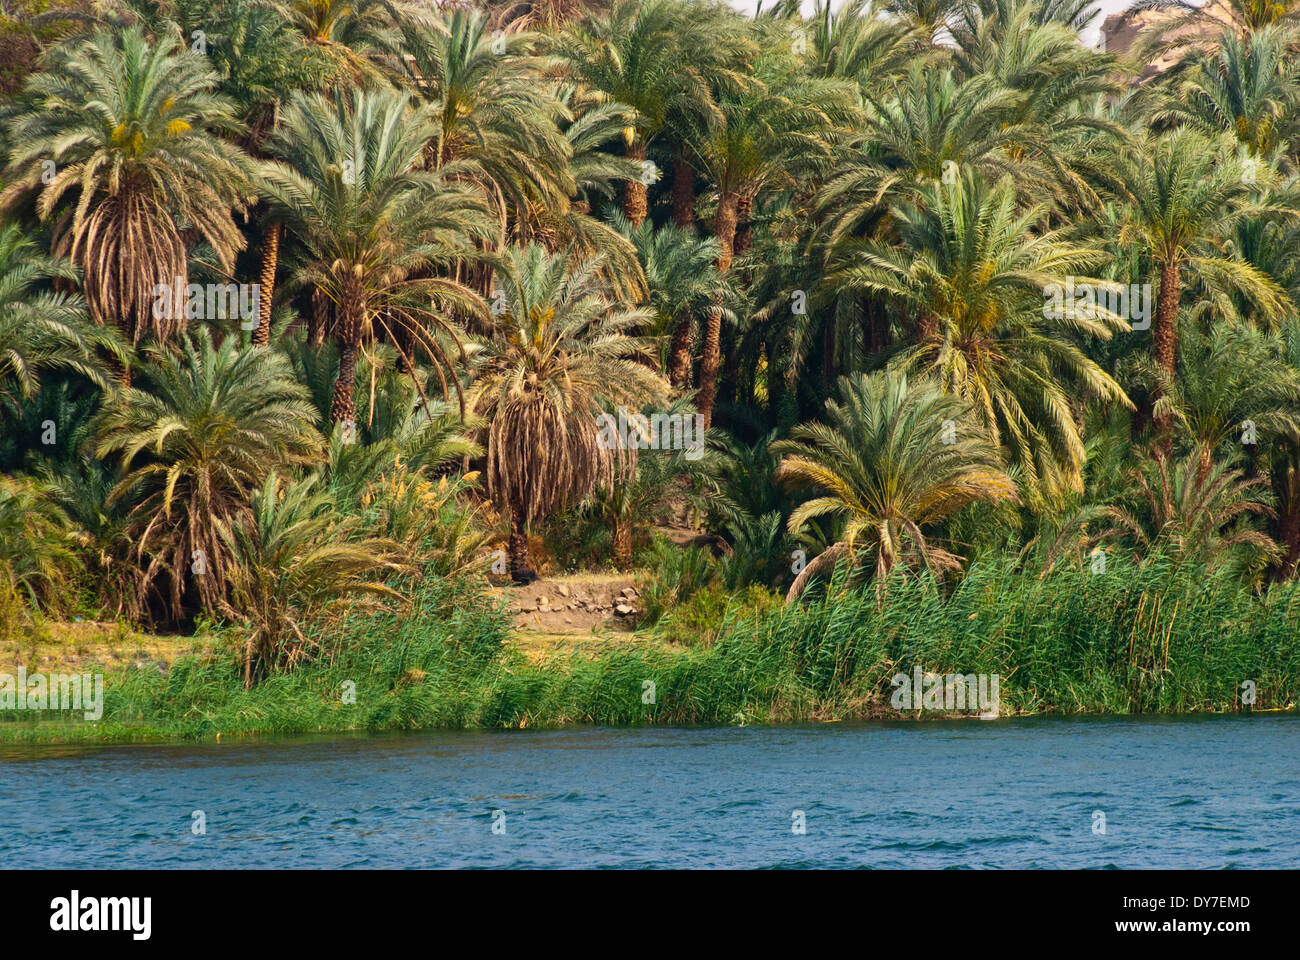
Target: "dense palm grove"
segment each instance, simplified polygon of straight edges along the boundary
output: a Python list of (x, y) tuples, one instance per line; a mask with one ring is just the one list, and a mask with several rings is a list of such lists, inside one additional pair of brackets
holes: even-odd
[[(905, 580), (951, 589), (979, 558), (1002, 557), (1034, 579), (1065, 567), (1104, 573), (1107, 557), (1226, 573), (1259, 595), (1296, 576), (1300, 537), (1300, 6), (1234, 0), (1210, 13), (1172, 10), (1126, 60), (1082, 44), (1079, 31), (1098, 16), (1084, 0), (856, 0), (806, 13), (786, 2), (747, 18), (721, 3), (650, 0), (417, 4), (377, 0), (109, 0), (70, 6), (14, 0), (5, 5), (0, 195), (0, 588), (8, 631), (45, 617), (121, 618), (161, 630), (227, 622), (239, 638), (246, 684), (312, 656), (322, 626), (345, 610), (400, 606), (420, 580), (465, 574), (526, 582), (537, 571), (641, 568), (669, 604), (693, 591), (795, 600), (835, 577), (878, 598)], [(601, 414), (700, 415), (704, 448), (604, 442)], [(670, 548), (659, 527), (694, 531), (695, 545)], [(213, 310), (210, 291), (258, 291)], [(1158, 52), (1173, 66), (1142, 73)]]

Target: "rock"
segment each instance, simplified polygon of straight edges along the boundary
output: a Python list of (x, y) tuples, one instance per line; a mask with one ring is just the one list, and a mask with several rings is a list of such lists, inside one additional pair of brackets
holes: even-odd
[(621, 592), (621, 596), (630, 599), (635, 599), (638, 595), (637, 591), (631, 587), (624, 587)]
[(529, 613), (533, 612), (538, 608), (534, 605), (526, 604), (521, 604), (519, 610), (523, 613)]
[(549, 598), (543, 595), (538, 597), (536, 601), (538, 606), (544, 606), (549, 605)]
[(635, 612), (635, 608), (626, 603), (619, 603), (614, 609), (616, 614), (620, 616), (627, 616), (632, 614)]
[(566, 585), (561, 584), (557, 587), (557, 591), (561, 597), (566, 597), (566, 598), (570, 596), (570, 588)]

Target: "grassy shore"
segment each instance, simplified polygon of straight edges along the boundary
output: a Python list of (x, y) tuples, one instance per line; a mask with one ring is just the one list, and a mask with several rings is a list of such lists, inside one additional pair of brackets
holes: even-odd
[[(727, 608), (717, 642), (696, 646), (664, 642), (655, 632), (619, 636), (512, 634), (508, 617), (476, 584), (434, 581), (400, 614), (352, 620), (344, 635), (322, 639), (320, 658), (244, 691), (231, 637), (219, 631), (186, 640), (155, 641), (154, 653), (169, 649), (174, 658), (158, 661), (133, 655), (150, 649), (148, 637), (128, 637), (119, 661), (105, 664), (104, 718), (96, 724), (44, 712), (37, 721), (17, 713), (0, 714), (0, 740), (46, 742), (189, 740), (317, 732), (651, 724), (769, 723), (893, 717), (890, 679), (898, 672), (998, 673), (1003, 716), (1049, 713), (1182, 713), (1293, 709), (1300, 694), (1300, 591), (1288, 584), (1257, 598), (1229, 577), (1188, 578), (1175, 569), (1119, 563), (1103, 576), (1067, 571), (1042, 580), (1002, 565), (978, 563), (949, 595), (929, 581), (898, 581), (881, 604), (872, 592), (832, 592), (800, 607), (754, 615), (738, 602)], [(1242, 683), (1253, 680), (1257, 701), (1243, 705)]]

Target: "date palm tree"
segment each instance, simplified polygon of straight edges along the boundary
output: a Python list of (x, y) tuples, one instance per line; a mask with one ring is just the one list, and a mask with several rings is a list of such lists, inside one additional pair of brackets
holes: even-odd
[(1222, 458), (1231, 464), (1244, 453), (1253, 464), (1256, 451), (1277, 438), (1300, 434), (1300, 374), (1286, 362), (1280, 340), (1244, 325), (1234, 327), (1219, 323), (1206, 332), (1197, 331), (1185, 338), (1179, 361), (1180, 378), (1162, 385), (1162, 404), (1168, 404), (1173, 418), (1199, 457), (1200, 482), (1210, 474), (1216, 454), (1236, 453)]
[(1252, 34), (1271, 27), (1290, 30), (1300, 27), (1300, 4), (1290, 0), (1222, 0), (1210, 3), (1196, 3), (1189, 0), (1139, 0), (1131, 9), (1135, 12), (1151, 10), (1164, 14), (1150, 20), (1130, 54), (1137, 63), (1152, 63), (1157, 56), (1173, 57), (1175, 64), (1185, 63), (1203, 54), (1214, 54), (1230, 36), (1245, 39)]
[(133, 503), (133, 522), (128, 533), (139, 569), (137, 614), (156, 599), (170, 622), (178, 622), (195, 609), (185, 601), (194, 598), (200, 608), (217, 612), (224, 601), (233, 557), (223, 536), (248, 519), (250, 497), (272, 469), (308, 464), (318, 457), (322, 441), (314, 425), (317, 417), (306, 388), (297, 383), (285, 356), (260, 346), (242, 349), (232, 336), (216, 347), (204, 328), (195, 336), (184, 338), (177, 351), (149, 347), (150, 361), (141, 370), (142, 385), (128, 388), (101, 412), (96, 457), (118, 459), (125, 474), (109, 496), (110, 505), (124, 498)]
[(1130, 470), (1131, 491), (1124, 505), (1108, 507), (1103, 513), (1112, 523), (1105, 536), (1127, 538), (1147, 556), (1159, 549), (1176, 559), (1211, 571), (1225, 565), (1244, 570), (1256, 570), (1281, 556), (1280, 547), (1251, 521), (1274, 516), (1268, 502), (1267, 482), (1263, 477), (1247, 478), (1223, 460), (1214, 464), (1208, 472), (1202, 472), (1199, 451), (1194, 450), (1182, 459), (1155, 457)]
[(568, 166), (568, 145), (556, 122), (566, 113), (552, 83), (545, 78), (543, 61), (531, 54), (536, 40), (525, 33), (494, 36), (482, 11), (456, 8), (445, 15), (435, 14), (402, 27), (411, 84), (428, 109), (432, 122), (426, 165), (437, 172), (449, 167), (456, 176), (477, 180), (495, 203), (500, 219), (534, 201), (550, 205), (563, 204), (575, 190)]
[[(745, 43), (733, 20), (721, 18), (704, 5), (683, 4), (668, 0), (615, 0), (607, 13), (555, 36), (554, 51), (567, 65), (572, 75), (614, 102), (624, 105), (634, 111), (624, 132), (627, 157), (640, 167), (647, 162), (647, 149), (677, 118), (703, 119), (715, 114), (712, 85), (733, 79), (738, 58), (727, 56)], [(658, 177), (653, 166), (644, 166), (645, 175), (631, 177), (625, 183), (623, 213), (635, 227), (648, 216), (647, 186)], [(682, 44), (689, 41), (694, 52), (690, 58), (681, 57)]]
[(1128, 206), (1119, 242), (1143, 244), (1159, 272), (1159, 288), (1153, 332), (1155, 362), (1170, 381), (1176, 374), (1178, 318), (1182, 302), (1185, 270), (1210, 287), (1235, 291), (1248, 299), (1265, 319), (1275, 321), (1293, 308), (1278, 284), (1251, 264), (1225, 255), (1223, 244), (1227, 229), (1243, 217), (1264, 215), (1270, 212), (1259, 203), (1251, 203), (1254, 180), (1245, 174), (1232, 135), (1210, 138), (1190, 128), (1183, 128), (1114, 153), (1114, 166)]
[(1300, 69), (1287, 52), (1296, 42), (1295, 36), (1271, 25), (1244, 37), (1226, 34), (1216, 52), (1204, 54), (1169, 91), (1168, 106), (1153, 113), (1153, 123), (1192, 126), (1211, 137), (1223, 133), (1231, 134), (1251, 157), (1269, 160), (1287, 146), (1300, 131), (1296, 121), (1297, 103), (1300, 98)]
[(1078, 346), (1077, 335), (1106, 340), (1129, 324), (1106, 308), (1061, 303), (1059, 310), (1049, 309), (1045, 292), (1077, 275), (1081, 283), (1106, 257), (1099, 249), (1070, 242), (1061, 231), (1048, 228), (1045, 205), (1018, 210), (1013, 183), (1005, 178), (991, 188), (970, 171), (955, 184), (927, 188), (922, 206), (900, 205), (893, 209), (901, 244), (870, 243), (850, 251), (831, 281), (847, 289), (882, 296), (918, 315), (919, 341), (896, 358), (899, 366), (934, 377), (942, 389), (971, 403), (985, 430), (1008, 451), (1009, 461), (1020, 468), (1033, 504), (1068, 489), (1080, 490), (1085, 453), (1081, 430), (1073, 411), (1076, 398), (1132, 406), (1120, 385)]
[(487, 492), (501, 511), (510, 517), (509, 558), (512, 577), (521, 583), (530, 577), (527, 531), (530, 524), (548, 513), (576, 503), (602, 485), (611, 485), (630, 453), (616, 444), (603, 444), (597, 417), (608, 408), (635, 410), (666, 397), (669, 385), (648, 363), (653, 345), (634, 334), (651, 319), (648, 311), (614, 302), (601, 278), (599, 257), (572, 262), (567, 252), (549, 255), (539, 244), (509, 251), (509, 260), (499, 279), (504, 305), (476, 357), (475, 380), (470, 389), (470, 406), (485, 422)]
[(335, 76), (357, 85), (383, 80), (398, 75), (398, 25), (393, 14), (400, 20), (415, 12), (413, 6), (381, 0), (282, 0), (275, 5), (280, 15), (305, 42), (315, 47), (334, 63)]
[[(433, 132), (427, 115), (411, 108), (408, 95), (384, 91), (336, 93), (332, 96), (295, 94), (284, 110), (281, 127), (271, 136), (267, 150), (280, 161), (259, 165), (263, 194), (276, 217), (286, 224), (302, 249), (296, 282), (325, 295), (337, 311), (334, 333), (340, 351), (330, 416), (332, 424), (356, 420), (354, 385), (358, 353), (364, 345), (382, 336), (401, 348), (410, 370), (416, 357), (429, 357), (438, 372), (445, 396), (461, 388), (449, 350), (461, 350), (461, 341), (449, 319), (449, 310), (484, 311), (481, 299), (461, 282), (435, 274), (459, 257), (474, 257), (473, 238), (487, 239), (492, 229), (477, 191), (423, 168), (423, 151)], [(400, 346), (409, 343), (414, 357)]]
[[(718, 242), (717, 272), (724, 276), (730, 271), (735, 253), (738, 226), (761, 191), (778, 183), (789, 186), (797, 173), (809, 174), (829, 165), (831, 136), (852, 112), (848, 89), (842, 81), (822, 79), (794, 79), (772, 76), (772, 85), (758, 84), (722, 99), (720, 116), (696, 131), (689, 140), (697, 168), (712, 183), (718, 197), (713, 232)], [(711, 425), (721, 356), (721, 330), (724, 312), (720, 304), (709, 311), (704, 332), (696, 405), (707, 426)]]
[(668, 358), (664, 366), (674, 389), (689, 389), (691, 376), (693, 329), (720, 295), (726, 300), (731, 296), (729, 277), (718, 272), (716, 265), (719, 249), (715, 238), (699, 238), (691, 231), (670, 224), (657, 228), (646, 222), (635, 228), (621, 214), (615, 213), (615, 223), (632, 241), (645, 274), (648, 291), (647, 307), (655, 314), (652, 329), (655, 336), (668, 340)]
[(775, 478), (789, 488), (812, 491), (815, 495), (792, 510), (786, 528), (799, 535), (813, 518), (836, 517), (844, 522), (842, 538), (817, 556), (800, 573), (788, 591), (787, 603), (799, 597), (813, 576), (830, 573), (841, 559), (857, 564), (868, 560), (878, 590), (883, 590), (890, 573), (900, 564), (918, 564), (937, 572), (957, 567), (958, 559), (927, 538), (924, 528), (939, 522), (971, 503), (1016, 500), (1015, 485), (1002, 470), (997, 448), (965, 401), (939, 390), (933, 383), (915, 382), (899, 371), (883, 371), (870, 375), (859, 374), (839, 380), (840, 402), (827, 400), (827, 422), (797, 425), (789, 439), (772, 444), (772, 452), (782, 458)]
[(241, 151), (216, 134), (238, 129), (231, 102), (213, 92), (219, 80), (205, 57), (182, 46), (175, 34), (150, 42), (138, 26), (117, 35), (102, 31), (51, 49), (43, 72), (29, 79), (29, 106), (11, 121), (8, 137), (12, 147), (7, 176), (11, 183), (0, 196), (0, 203), (11, 205), (35, 193), (38, 217), (55, 221), (55, 254), (71, 258), (82, 271), (84, 294), (92, 317), (100, 324), (116, 324), (133, 345), (150, 336), (166, 343), (181, 330), (185, 321), (171, 310), (156, 311), (156, 286), (188, 278), (188, 247), (200, 237), (208, 244), (222, 269), (229, 271), (245, 240), (232, 219), (232, 210), (242, 210), (250, 188)]

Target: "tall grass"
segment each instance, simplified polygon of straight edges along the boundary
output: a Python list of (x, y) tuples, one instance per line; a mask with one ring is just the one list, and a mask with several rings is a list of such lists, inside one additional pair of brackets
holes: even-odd
[(505, 644), (509, 619), (467, 580), (430, 580), (405, 612), (357, 618), (331, 645), (333, 657), (271, 677), (249, 692), (242, 689), (236, 652), (181, 659), (165, 673), (141, 669), (109, 677), (102, 723), (33, 724), (1, 713), (0, 738), (116, 740), (281, 734), (324, 731), (599, 724), (775, 722), (889, 716), (890, 677), (899, 672), (998, 673), (1003, 713), (1192, 712), (1239, 710), (1243, 680), (1255, 681), (1256, 709), (1294, 707), (1300, 675), (1300, 588), (1287, 583), (1258, 598), (1226, 574), (1204, 575), (1157, 558), (1140, 567), (1117, 557), (1104, 574), (1064, 569), (1043, 580), (1019, 570), (1010, 558), (978, 561), (948, 596), (929, 579), (896, 579), (882, 604), (873, 590), (829, 592), (802, 606), (754, 614), (734, 603), (722, 616), (715, 644), (681, 649), (617, 644), (537, 666)]

